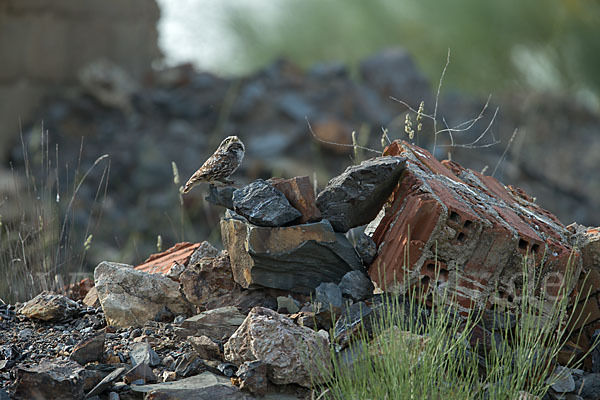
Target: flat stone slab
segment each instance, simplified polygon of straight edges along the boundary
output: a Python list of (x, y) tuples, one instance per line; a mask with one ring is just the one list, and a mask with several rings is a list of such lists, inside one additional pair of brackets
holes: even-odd
[(229, 378), (216, 375), (210, 372), (205, 372), (194, 376), (176, 381), (145, 385), (134, 385), (131, 387), (132, 391), (146, 394), (146, 396), (153, 396), (160, 399), (177, 400), (187, 400), (191, 399), (198, 400), (213, 400), (220, 399), (243, 400), (250, 400), (253, 398), (246, 395), (238, 388), (231, 383)]
[(337, 284), (347, 272), (354, 270), (363, 270), (362, 262), (352, 245), (344, 235), (335, 232), (327, 220), (315, 223), (276, 228), (260, 227), (250, 223), (240, 216), (229, 211), (221, 221), (221, 229), (223, 241), (229, 253), (234, 280), (244, 288), (255, 288), (266, 287), (287, 290), (300, 293), (310, 293), (322, 282), (333, 282)]

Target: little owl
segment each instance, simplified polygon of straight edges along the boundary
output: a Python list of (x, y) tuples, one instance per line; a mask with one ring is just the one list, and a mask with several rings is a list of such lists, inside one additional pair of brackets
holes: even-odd
[(241, 163), (245, 152), (245, 146), (237, 136), (229, 136), (223, 140), (218, 148), (196, 172), (191, 177), (184, 186), (183, 193), (188, 193), (192, 188), (200, 183), (205, 182), (212, 184), (217, 181), (226, 184), (231, 184), (234, 182), (226, 179), (234, 173)]

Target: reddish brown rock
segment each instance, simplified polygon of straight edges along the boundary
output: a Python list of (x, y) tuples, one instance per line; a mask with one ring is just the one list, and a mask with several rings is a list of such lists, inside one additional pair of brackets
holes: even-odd
[[(546, 300), (553, 300), (568, 269), (578, 275), (582, 265), (580, 252), (570, 245), (571, 233), (549, 212), (541, 208), (520, 190), (505, 186), (494, 178), (464, 168), (450, 161), (439, 162), (426, 150), (397, 140), (385, 150), (384, 155), (406, 156), (406, 166), (398, 186), (377, 219), (371, 223), (367, 231), (371, 233), (380, 251), (369, 270), (370, 277), (385, 290), (398, 289), (402, 291), (415, 284), (428, 291), (444, 287), (449, 289), (456, 303), (465, 311), (474, 307), (488, 307), (495, 302), (514, 307), (519, 300), (523, 262), (535, 269), (544, 286), (541, 292)], [(492, 295), (497, 285), (501, 298)]]
[(181, 274), (179, 277), (181, 284), (182, 290), (188, 301), (202, 308), (207, 309), (215, 308), (213, 303), (218, 302), (222, 302), (227, 298), (229, 300), (234, 293), (236, 288), (236, 284), (233, 278), (229, 257), (225, 254), (214, 258), (203, 258), (193, 265), (189, 265)]
[(78, 343), (74, 348), (69, 358), (83, 366), (84, 366), (88, 363), (101, 360), (104, 351), (105, 337), (104, 331)]
[(293, 207), (301, 212), (302, 216), (295, 222), (301, 224), (309, 222), (317, 222), (321, 220), (321, 214), (316, 205), (314, 190), (307, 176), (303, 176), (299, 177), (295, 177), (290, 179), (274, 178), (269, 179), (269, 183), (274, 187), (283, 193)]
[(188, 261), (193, 253), (202, 243), (195, 243), (183, 242), (177, 244), (163, 252), (154, 254), (152, 255), (141, 264), (134, 268), (138, 270), (150, 273), (158, 273), (167, 274), (174, 265), (180, 264), (185, 265)]

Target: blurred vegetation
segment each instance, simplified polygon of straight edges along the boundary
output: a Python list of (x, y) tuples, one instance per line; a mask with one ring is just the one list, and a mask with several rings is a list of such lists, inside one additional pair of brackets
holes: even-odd
[(401, 46), (409, 50), (430, 79), (434, 82), (439, 78), (448, 47), (452, 50), (452, 68), (448, 71), (447, 80), (449, 87), (476, 92), (483, 90), (496, 92), (517, 87), (575, 93), (597, 105), (600, 92), (600, 19), (600, 2), (592, 0), (510, 0), (496, 1), (462, 0), (443, 2), (432, 0), (332, 0), (325, 2), (317, 0), (292, 1), (279, 2), (280, 8), (270, 13), (257, 8), (230, 5), (228, 24), (234, 38), (236, 62), (226, 67), (242, 73), (259, 68), (278, 57), (285, 57), (305, 67), (321, 61), (343, 61), (355, 66), (358, 61), (384, 47)]

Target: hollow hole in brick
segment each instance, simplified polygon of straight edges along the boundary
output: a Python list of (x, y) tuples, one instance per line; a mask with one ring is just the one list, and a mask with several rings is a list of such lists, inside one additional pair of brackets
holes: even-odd
[(421, 279), (421, 286), (422, 284), (424, 286), (429, 285), (430, 279), (430, 277), (428, 276), (423, 276)]
[(441, 279), (447, 280), (449, 275), (449, 271), (446, 269), (444, 269), (442, 268), (439, 275)]
[(468, 228), (472, 225), (472, 221), (468, 220), (466, 220), (463, 226), (465, 227), (463, 228)]
[(533, 244), (531, 250), (533, 253), (537, 253), (539, 250), (539, 246), (540, 248), (539, 244)]
[(513, 296), (509, 294), (507, 297), (508, 302), (512, 302), (511, 303), (514, 301), (514, 297)]
[(466, 235), (462, 232), (460, 232), (457, 237), (457, 239), (459, 242), (463, 242), (466, 238)]
[(504, 298), (506, 294), (507, 293), (501, 290), (498, 291), (498, 295), (500, 298)]
[(435, 270), (435, 264), (433, 263), (428, 263), (426, 266), (427, 271), (430, 272), (434, 272)]
[(528, 246), (528, 242), (526, 240), (522, 239), (520, 239), (518, 245), (519, 248), (525, 250), (526, 250)]
[(460, 222), (461, 219), (459, 214), (453, 211), (450, 214), (449, 219), (454, 222)]

